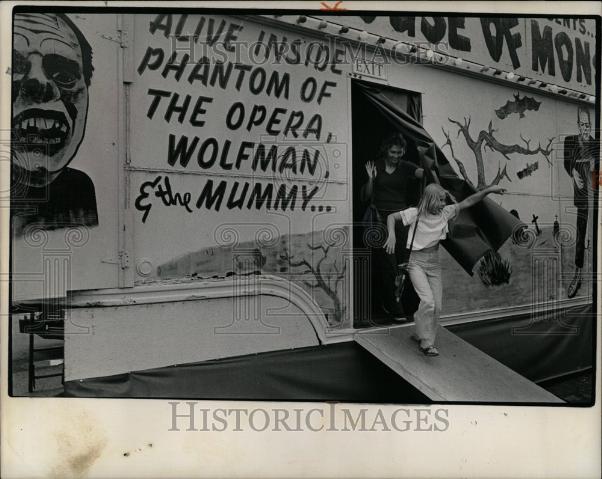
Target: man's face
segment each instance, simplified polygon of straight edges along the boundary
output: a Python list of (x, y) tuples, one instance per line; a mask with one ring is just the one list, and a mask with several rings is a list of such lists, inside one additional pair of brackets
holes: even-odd
[(579, 133), (582, 139), (588, 139), (591, 131), (591, 127), (589, 115), (587, 111), (580, 111), (579, 116), (578, 123)]
[(13, 161), (21, 181), (37, 186), (51, 182), (73, 158), (83, 138), (88, 108), (88, 90), (84, 80), (82, 52), (75, 34), (63, 20), (51, 14), (24, 14), (15, 15), (12, 79), (13, 127)]
[(398, 164), (401, 159), (402, 159), (405, 152), (405, 151), (402, 147), (395, 145), (389, 148), (387, 153), (388, 155), (388, 161), (392, 164)]

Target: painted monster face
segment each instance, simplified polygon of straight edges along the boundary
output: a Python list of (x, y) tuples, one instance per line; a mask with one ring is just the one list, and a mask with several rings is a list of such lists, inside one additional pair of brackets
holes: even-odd
[(88, 106), (88, 89), (84, 78), (82, 50), (75, 33), (65, 21), (54, 14), (15, 14), (13, 44), (12, 93), (13, 115), (13, 166), (22, 182), (36, 186), (40, 186), (52, 182), (73, 158), (84, 136)]
[(586, 140), (590, 135), (591, 130), (590, 117), (588, 112), (584, 110), (580, 110), (578, 114), (578, 126), (580, 135), (582, 139)]

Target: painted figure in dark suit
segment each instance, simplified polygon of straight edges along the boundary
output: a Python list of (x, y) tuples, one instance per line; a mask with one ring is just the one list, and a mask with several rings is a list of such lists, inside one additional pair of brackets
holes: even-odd
[(98, 221), (94, 184), (86, 173), (68, 166), (74, 158), (85, 135), (89, 99), (88, 90), (92, 73), (92, 50), (82, 33), (68, 17), (62, 14), (17, 13), (14, 20), (12, 82), (12, 185), (11, 193), (14, 233), (19, 235), (28, 224), (33, 223), (44, 229), (62, 228), (68, 226), (96, 226)]
[(574, 199), (574, 205), (577, 209), (575, 260), (575, 272), (567, 291), (568, 298), (572, 298), (577, 294), (582, 282), (582, 271), (584, 264), (585, 242), (587, 230), (589, 207), (589, 196), (592, 189), (592, 178), (597, 166), (597, 151), (595, 141), (590, 135), (591, 129), (590, 115), (588, 109), (578, 108), (578, 122), (579, 134), (566, 137), (564, 143), (564, 168), (571, 178), (573, 183)]

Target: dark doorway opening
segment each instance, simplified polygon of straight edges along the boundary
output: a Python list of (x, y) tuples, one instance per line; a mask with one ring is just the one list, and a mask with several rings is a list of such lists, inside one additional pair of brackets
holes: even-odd
[[(353, 280), (354, 296), (354, 328), (361, 328), (384, 325), (393, 323), (392, 315), (382, 308), (382, 274), (375, 265), (379, 263), (375, 258), (375, 253), (367, 243), (366, 225), (363, 218), (370, 201), (362, 201), (361, 191), (368, 179), (365, 164), (370, 161), (379, 162), (382, 141), (398, 130), (369, 100), (362, 90), (362, 85), (376, 88), (401, 110), (422, 123), (421, 93), (369, 84), (352, 80), (352, 152), (353, 176), (352, 180), (353, 202), (354, 276)], [(403, 159), (418, 164), (418, 152), (414, 143), (408, 140), (406, 152)]]

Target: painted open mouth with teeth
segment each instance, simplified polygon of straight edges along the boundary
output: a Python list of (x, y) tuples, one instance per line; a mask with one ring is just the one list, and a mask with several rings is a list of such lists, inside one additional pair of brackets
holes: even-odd
[(22, 112), (13, 119), (13, 131), (15, 135), (14, 144), (16, 148), (25, 151), (38, 151), (42, 149), (44, 153), (51, 156), (64, 147), (69, 134), (70, 127), (64, 114), (60, 112), (38, 109), (29, 109)]

